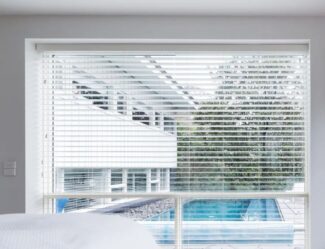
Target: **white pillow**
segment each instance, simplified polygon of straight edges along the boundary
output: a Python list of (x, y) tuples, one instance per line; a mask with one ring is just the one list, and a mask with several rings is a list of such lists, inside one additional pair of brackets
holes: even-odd
[(0, 248), (3, 249), (156, 249), (158, 248), (150, 232), (143, 226), (131, 220), (119, 216), (94, 214), (75, 214), (43, 215), (12, 214), (10, 215), (0, 215)]

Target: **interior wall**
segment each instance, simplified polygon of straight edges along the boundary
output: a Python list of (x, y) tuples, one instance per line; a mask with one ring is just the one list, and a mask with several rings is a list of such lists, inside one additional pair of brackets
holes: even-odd
[(25, 66), (24, 55), (25, 38), (101, 38), (184, 39), (188, 38), (201, 39), (311, 39), (311, 161), (311, 209), (312, 249), (325, 249), (325, 236), (323, 236), (323, 227), (325, 223), (325, 168), (323, 156), (325, 146), (325, 18), (293, 18), (234, 17), (169, 17), (149, 16), (143, 17), (121, 16), (104, 17), (78, 16), (73, 17), (65, 16), (31, 16), (27, 17), (19, 16), (1, 16), (0, 21), (0, 163), (10, 160), (17, 160), (17, 177), (3, 177), (0, 171), (0, 213), (25, 212), (25, 131), (24, 116), (25, 112), (24, 99), (25, 90), (24, 71)]

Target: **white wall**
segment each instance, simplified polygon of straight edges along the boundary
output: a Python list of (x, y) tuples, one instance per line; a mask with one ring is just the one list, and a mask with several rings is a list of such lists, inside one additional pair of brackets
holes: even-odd
[[(83, 99), (79, 100), (69, 100), (65, 102), (70, 104), (69, 109), (62, 108), (55, 113), (62, 116), (55, 119), (58, 126), (54, 134), (54, 138), (56, 142), (56, 146), (71, 146), (72, 150), (68, 155), (63, 151), (56, 152), (53, 160), (56, 166), (60, 168), (66, 167), (68, 160), (70, 168), (100, 167), (121, 168), (171, 168), (176, 167), (177, 151), (177, 141), (176, 134), (171, 134), (161, 130), (158, 127), (145, 125), (140, 122), (129, 120), (127, 116), (115, 112), (117, 111), (104, 110), (92, 105), (92, 101)], [(92, 134), (101, 134), (101, 137), (93, 137), (90, 142), (88, 136)], [(75, 125), (73, 130), (69, 127), (63, 127), (67, 123)], [(97, 150), (95, 145), (105, 149), (105, 153)], [(102, 129), (98, 127), (98, 121), (106, 128)], [(96, 162), (90, 158), (101, 158)], [(80, 157), (80, 151), (84, 151), (82, 157)], [(77, 110), (78, 117), (73, 117)], [(141, 152), (141, 158), (138, 157)], [(53, 159), (49, 158), (49, 162)]]
[(311, 98), (312, 112), (311, 137), (311, 177), (312, 249), (320, 249), (325, 248), (325, 237), (323, 233), (325, 222), (325, 165), (324, 161), (325, 149), (325, 30), (325, 18), (245, 18), (225, 17), (219, 18), (207, 17), (81, 17), (47, 17), (37, 16), (33, 17), (0, 17), (0, 161), (17, 160), (18, 176), (13, 178), (0, 176), (0, 213), (24, 212), (25, 175), (24, 164), (25, 152), (24, 139), (24, 38), (181, 38), (191, 38), (200, 39), (204, 38), (229, 39), (311, 39), (312, 50), (311, 54), (312, 82)]

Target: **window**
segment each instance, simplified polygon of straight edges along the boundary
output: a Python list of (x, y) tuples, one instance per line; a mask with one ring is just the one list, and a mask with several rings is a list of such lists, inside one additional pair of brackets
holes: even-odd
[(125, 95), (122, 94), (118, 92), (117, 95), (118, 98), (117, 103), (117, 109), (118, 113), (126, 115), (127, 113), (127, 104)]
[(141, 122), (142, 123), (146, 125), (150, 125), (150, 118), (145, 112), (141, 111), (140, 112), (137, 108), (133, 108), (132, 118), (133, 116), (132, 120)]
[[(148, 227), (160, 245), (169, 248), (249, 248), (302, 249), (308, 246), (308, 208), (309, 70), (308, 46), (303, 44), (191, 45), (149, 45), (140, 48), (135, 45), (116, 50), (113, 45), (105, 51), (74, 50), (72, 45), (59, 49), (49, 49), (49, 45), (40, 50), (41, 57), (40, 106), (42, 130), (39, 143), (42, 150), (44, 212), (54, 213), (71, 212), (86, 212), (117, 213), (134, 219)], [(128, 109), (133, 117), (128, 117)]]

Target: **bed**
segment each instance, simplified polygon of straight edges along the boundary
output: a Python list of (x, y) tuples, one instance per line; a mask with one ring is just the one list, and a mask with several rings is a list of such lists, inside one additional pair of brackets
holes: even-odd
[(72, 214), (50, 215), (9, 214), (11, 215), (0, 215), (0, 248), (3, 249), (157, 249), (157, 245), (149, 232), (142, 226), (131, 220), (118, 216), (94, 214)]

